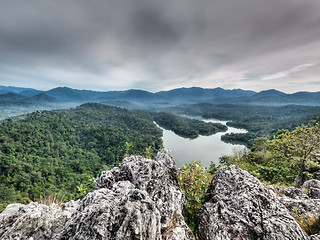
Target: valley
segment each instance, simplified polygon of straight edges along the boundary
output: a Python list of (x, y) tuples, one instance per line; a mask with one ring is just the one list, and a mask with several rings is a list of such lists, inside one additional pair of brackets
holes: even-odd
[[(229, 120), (227, 126), (247, 129), (248, 133), (227, 134), (223, 136), (223, 141), (234, 143), (241, 142), (247, 146), (252, 146), (256, 137), (264, 137), (271, 138), (279, 129), (287, 129), (292, 130), (299, 125), (304, 124), (316, 119), (320, 114), (320, 101), (319, 92), (300, 92), (289, 94), (274, 90), (269, 90), (258, 92), (238, 89), (226, 90), (221, 88), (207, 89), (195, 87), (191, 88), (182, 88), (152, 93), (147, 91), (134, 89), (123, 91), (114, 91), (102, 92), (87, 90), (78, 90), (65, 87), (61, 87), (45, 91), (41, 91), (34, 89), (7, 87), (0, 87), (0, 121), (12, 117), (38, 110), (47, 110), (71, 108), (87, 102), (103, 103), (102, 104), (135, 110), (143, 110), (158, 113), (169, 113), (178, 115), (201, 116), (206, 119), (213, 118), (223, 120)], [(186, 135), (197, 137), (195, 136), (199, 135), (190, 130)], [(225, 131), (225, 129), (212, 129), (211, 132)], [(180, 128), (180, 135), (184, 131)], [(169, 127), (172, 129), (178, 125)]]
[(248, 0), (212, 1), (183, 0), (179, 1), (122, 0), (90, 1), (83, 0), (51, 1), (36, 0), (28, 1), (2, 0), (0, 10), (0, 240), (272, 240), (279, 239), (320, 240), (320, 1), (283, 0), (265, 1)]
[[(273, 137), (281, 129), (292, 131), (302, 124), (318, 121), (320, 110), (316, 93), (302, 94), (308, 98), (298, 100), (289, 95), (300, 104), (285, 104), (284, 98), (289, 96), (273, 90), (256, 93), (252, 91), (215, 89), (185, 88), (155, 93), (139, 90), (104, 92), (98, 92), (65, 88), (57, 88), (45, 92), (32, 89), (2, 88), (0, 96), (1, 121), (0, 126), (0, 206), (0, 212), (10, 203), (15, 202), (27, 203), (31, 201), (36, 201), (53, 196), (63, 202), (73, 199), (80, 199), (93, 189), (93, 180), (103, 171), (118, 166), (126, 156), (138, 155), (154, 159), (158, 151), (165, 147), (171, 148), (177, 167), (184, 169), (190, 162), (199, 160), (202, 166), (212, 171), (221, 164), (239, 166), (264, 181), (280, 182), (287, 185), (291, 185), (298, 170), (272, 159), (267, 163), (260, 160), (262, 152), (258, 151), (257, 139), (265, 139), (261, 142), (262, 146), (272, 146)], [(270, 158), (270, 152), (262, 158)], [(287, 174), (287, 178), (281, 178), (282, 174)], [(247, 99), (258, 99), (256, 102)], [(314, 104), (307, 106), (308, 101)]]

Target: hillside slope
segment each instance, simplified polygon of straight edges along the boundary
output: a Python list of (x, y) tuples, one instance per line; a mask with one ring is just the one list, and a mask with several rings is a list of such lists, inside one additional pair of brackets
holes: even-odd
[(61, 193), (65, 199), (78, 198), (81, 194), (81, 190), (76, 189), (83, 184), (83, 191), (93, 186), (86, 185), (90, 179), (96, 177), (105, 167), (117, 165), (126, 155), (137, 154), (143, 155), (148, 154), (152, 156), (162, 147), (161, 130), (154, 125), (151, 118), (148, 114), (97, 104), (89, 103), (70, 110), (46, 111), (40, 111), (29, 114), (19, 121), (6, 121), (0, 124), (0, 210), (8, 203), (15, 201), (27, 202), (31, 200), (37, 200), (42, 196), (46, 196), (57, 193)]

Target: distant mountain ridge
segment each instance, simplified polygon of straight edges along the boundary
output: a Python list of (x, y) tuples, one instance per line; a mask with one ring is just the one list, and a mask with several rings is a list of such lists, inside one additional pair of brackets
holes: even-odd
[(25, 97), (16, 93), (12, 92), (8, 92), (6, 93), (0, 94), (0, 101), (15, 101), (24, 99)]
[(27, 90), (34, 90), (36, 89), (26, 88), (19, 87), (7, 86), (0, 86), (0, 94), (12, 92), (10, 93), (20, 93)]
[(118, 102), (122, 104), (126, 102), (130, 105), (140, 104), (147, 105), (155, 104), (163, 106), (193, 103), (231, 104), (256, 105), (287, 105), (291, 104), (304, 105), (320, 105), (320, 92), (300, 92), (289, 94), (273, 89), (257, 92), (249, 90), (236, 89), (228, 90), (221, 88), (216, 88), (210, 89), (197, 87), (172, 89), (168, 91), (151, 92), (139, 89), (133, 89), (121, 91), (110, 91), (104, 92), (88, 90), (81, 90), (64, 87), (59, 87), (46, 91), (42, 91), (30, 88), (12, 87), (0, 86), (0, 103), (6, 102), (24, 104), (37, 103), (37, 101), (42, 104), (55, 102), (60, 103), (71, 102), (78, 103), (93, 102), (106, 103), (110, 102), (114, 103)]

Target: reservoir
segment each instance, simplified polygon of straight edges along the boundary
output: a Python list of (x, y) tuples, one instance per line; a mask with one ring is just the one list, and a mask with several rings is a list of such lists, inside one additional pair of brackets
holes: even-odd
[[(227, 143), (221, 141), (221, 136), (227, 133), (244, 133), (248, 132), (244, 129), (237, 129), (229, 126), (227, 132), (219, 132), (213, 135), (209, 136), (200, 136), (195, 139), (190, 139), (181, 137), (177, 135), (172, 131), (161, 128), (163, 131), (163, 145), (171, 150), (172, 153), (177, 166), (179, 168), (183, 167), (183, 165), (192, 161), (198, 160), (202, 162), (202, 167), (209, 167), (212, 160), (218, 167), (219, 163), (219, 157), (232, 154), (233, 150), (236, 148), (244, 148), (244, 146), (242, 145)], [(201, 120), (207, 122), (211, 122), (220, 123), (226, 126), (226, 121), (222, 121), (214, 119), (206, 120), (200, 117), (191, 117), (194, 119)]]

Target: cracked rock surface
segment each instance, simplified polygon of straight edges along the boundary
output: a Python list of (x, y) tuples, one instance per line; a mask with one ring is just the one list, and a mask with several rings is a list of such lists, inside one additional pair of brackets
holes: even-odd
[[(285, 205), (288, 210), (290, 211), (293, 216), (301, 222), (311, 222), (320, 221), (320, 198), (319, 194), (320, 190), (320, 180), (313, 179), (305, 182), (301, 188), (291, 187), (279, 192), (279, 196), (278, 199), (281, 203)], [(320, 240), (320, 232), (311, 236), (310, 235), (310, 239), (315, 240)], [(313, 227), (309, 225), (310, 231)]]
[(305, 181), (302, 187), (306, 189), (309, 197), (315, 199), (320, 199), (320, 181), (316, 179), (312, 179), (312, 180)]
[(110, 239), (125, 240), (129, 239), (162, 240), (183, 240), (194, 239), (193, 234), (184, 221), (182, 213), (184, 207), (186, 203), (185, 197), (178, 184), (177, 177), (177, 170), (170, 151), (164, 148), (158, 155), (156, 161), (137, 156), (126, 158), (120, 166), (108, 171), (103, 172), (98, 180), (95, 181), (95, 191), (87, 195), (80, 203), (79, 207), (74, 213), (64, 229), (53, 238), (56, 239), (79, 239), (83, 240), (96, 239)]
[(157, 155), (157, 161), (144, 158), (140, 156), (129, 157), (118, 167), (102, 173), (100, 178), (95, 183), (95, 191), (91, 192), (82, 201), (67, 203), (61, 208), (54, 204), (47, 206), (36, 203), (31, 203), (27, 205), (19, 204), (10, 204), (0, 215), (0, 239), (13, 240), (45, 240), (49, 239), (62, 240), (72, 239), (77, 240), (92, 240), (96, 239), (111, 240), (193, 240), (194, 236), (184, 221), (182, 213), (186, 203), (185, 196), (178, 184), (176, 166), (171, 153), (168, 149), (164, 149)]
[(249, 173), (234, 166), (220, 168), (216, 173), (210, 184), (208, 191), (207, 201), (200, 210), (198, 214), (200, 239), (231, 240), (262, 239), (266, 240), (277, 239), (310, 239), (295, 221), (288, 211), (277, 199), (274, 193), (270, 190), (265, 189), (259, 180), (250, 175)]
[(68, 219), (71, 217), (71, 213), (76, 207), (79, 202), (71, 201), (64, 204), (60, 207), (55, 204), (48, 206), (34, 202), (27, 205), (21, 204), (12, 204), (8, 205), (6, 209), (0, 214), (0, 239), (11, 240), (43, 240), (52, 239), (52, 236), (63, 228)]

